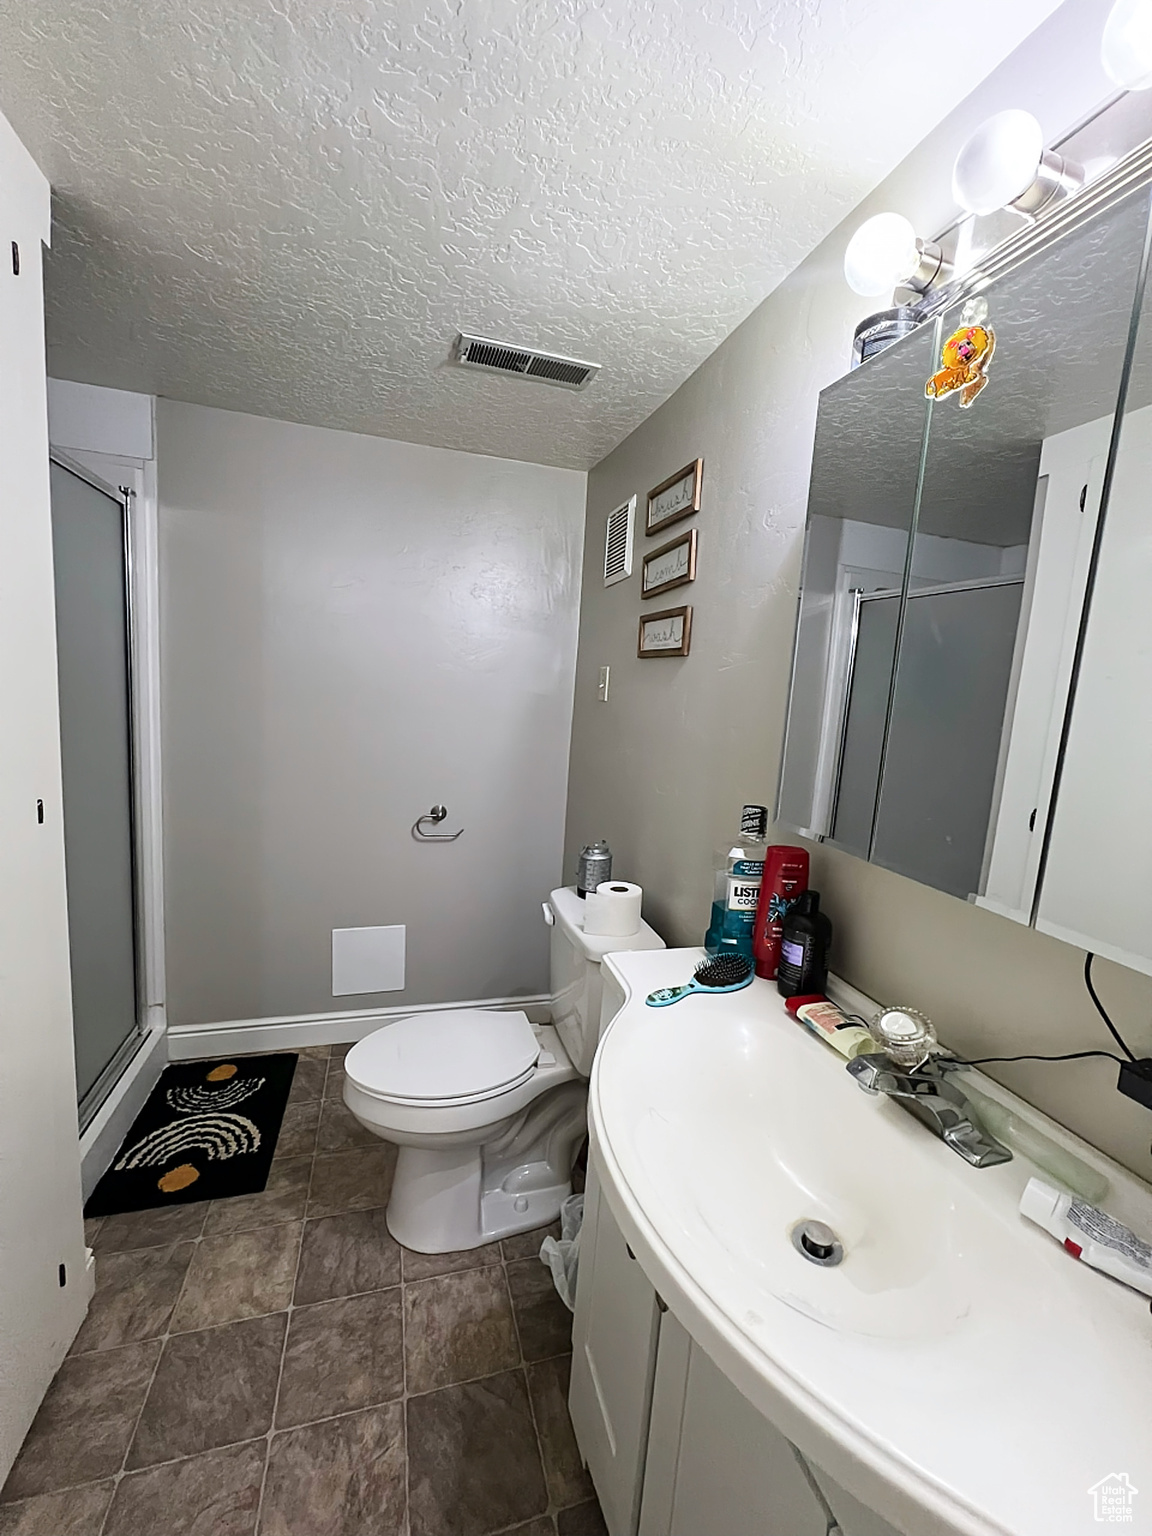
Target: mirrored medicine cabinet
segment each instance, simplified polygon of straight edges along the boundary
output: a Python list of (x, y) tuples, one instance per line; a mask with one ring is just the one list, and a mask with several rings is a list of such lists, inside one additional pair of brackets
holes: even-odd
[(946, 338), (973, 317), (971, 290), (914, 332), (827, 388), (820, 396), (777, 818), (782, 826), (1152, 974), (1152, 287), (1146, 280), (1150, 188), (1129, 186), (1062, 217), (1060, 231), (1018, 242), (974, 298), (996, 338), (986, 386), (966, 409), (955, 394), (930, 401), (924, 392)]

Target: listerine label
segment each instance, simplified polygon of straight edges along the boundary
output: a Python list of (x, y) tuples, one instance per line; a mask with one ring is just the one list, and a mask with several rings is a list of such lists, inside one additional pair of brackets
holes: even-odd
[(763, 860), (740, 859), (733, 862), (731, 873), (734, 876), (746, 878), (755, 878), (758, 882), (762, 878), (763, 870)]
[(727, 907), (729, 911), (746, 913), (754, 917), (760, 893), (760, 878), (750, 879), (734, 874), (729, 876), (727, 884)]

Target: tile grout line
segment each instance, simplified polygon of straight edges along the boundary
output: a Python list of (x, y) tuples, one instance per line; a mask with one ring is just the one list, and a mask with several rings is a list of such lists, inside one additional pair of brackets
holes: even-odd
[(180, 1287), (165, 1325), (163, 1334), (159, 1336), (160, 1345), (152, 1371), (130, 1434), (127, 1440), (120, 1468), (113, 1476), (113, 1491), (100, 1526), (100, 1536), (106, 1529), (119, 1488), (127, 1473), (127, 1463), (138, 1434), (140, 1425), (171, 1335), (171, 1325), (183, 1296), (190, 1270), (208, 1218), (210, 1202), (206, 1202), (204, 1214), (198, 1232), (192, 1240), (193, 1252), (182, 1276)]
[(401, 1410), (404, 1462), (404, 1505), (403, 1526), (404, 1536), (411, 1536), (412, 1512), (411, 1485), (411, 1459), (410, 1455), (408, 1413), (409, 1392), (407, 1350), (408, 1334), (407, 1303), (407, 1287), (404, 1276), (403, 1249), (397, 1243), (397, 1259), (400, 1282), (401, 1354), (402, 1391)]
[(519, 1367), (523, 1375), (524, 1385), (544, 1487), (546, 1502), (544, 1517), (550, 1519), (554, 1530), (557, 1526), (548, 1476), (548, 1468), (531, 1389), (528, 1363), (525, 1357), (518, 1313), (512, 1297), (511, 1287), (507, 1271), (508, 1261), (502, 1240), (500, 1245), (505, 1283), (513, 1318), (520, 1358)]
[[(281, 1432), (277, 1422), (285, 1372), (287, 1347), (297, 1303), (296, 1294), (302, 1265), (304, 1233), (309, 1222), (328, 1216), (347, 1216), (360, 1213), (360, 1206), (310, 1216), (309, 1211), (314, 1192), (316, 1164), (323, 1154), (319, 1143), (321, 1122), (329, 1099), (333, 1068), (332, 1047), (328, 1048), (318, 1100), (318, 1117), (312, 1143), (301, 1218), (274, 1216), (231, 1230), (209, 1233), (208, 1229), (212, 1216), (212, 1203), (208, 1204), (195, 1236), (186, 1236), (167, 1243), (149, 1243), (139, 1250), (116, 1250), (124, 1252), (144, 1251), (148, 1248), (172, 1250), (187, 1243), (193, 1248), (162, 1334), (158, 1336), (159, 1352), (129, 1436), (119, 1471), (112, 1478), (112, 1491), (100, 1525), (99, 1536), (107, 1530), (120, 1482), (128, 1475), (127, 1462), (138, 1437), (139, 1428), (168, 1345), (173, 1337), (186, 1337), (228, 1324), (208, 1324), (174, 1334), (171, 1326), (188, 1291), (190, 1273), (200, 1247), (211, 1237), (228, 1240), (247, 1232), (299, 1224), (299, 1238), (288, 1305), (255, 1316), (268, 1317), (284, 1312), (285, 1324), (269, 1427), (264, 1435), (256, 1435), (209, 1448), (210, 1455), (243, 1445), (255, 1447), (263, 1441), (264, 1455), (252, 1536), (260, 1529), (266, 1502), (272, 1442)], [(401, 1412), (400, 1448), (404, 1461), (404, 1503), (400, 1526), (402, 1536), (412, 1536), (412, 1473), (408, 1404), (447, 1389), (483, 1382), (492, 1372), (414, 1393), (411, 1389), (408, 1355), (410, 1333), (407, 1300), (408, 1289), (446, 1280), (451, 1276), (499, 1267), (512, 1323), (515, 1352), (514, 1368), (520, 1373), (527, 1396), (530, 1421), (546, 1498), (545, 1510), (535, 1517), (545, 1521), (555, 1536), (558, 1507), (549, 1487), (548, 1464), (536, 1406), (529, 1382), (532, 1364), (526, 1357), (522, 1322), (513, 1289), (510, 1267), (533, 1256), (522, 1252), (507, 1253), (504, 1239), (495, 1239), (496, 1252), (490, 1263), (478, 1258), (463, 1269), (448, 1269), (438, 1274), (407, 1277), (404, 1248), (398, 1246), (398, 1274), (395, 1287), (399, 1292), (401, 1389), (398, 1400), (394, 1398), (308, 1419), (304, 1425), (284, 1425), (284, 1431), (335, 1422), (396, 1403)], [(192, 1451), (134, 1470), (148, 1472), (189, 1461), (204, 1453)], [(334, 1303), (388, 1291), (394, 1287), (376, 1285), (368, 1290), (353, 1292), (346, 1296), (321, 1298), (321, 1302)], [(559, 1359), (570, 1351), (563, 1349), (542, 1359)], [(355, 1152), (356, 1146), (329, 1149), (333, 1152)], [(491, 1534), (497, 1536), (516, 1528), (516, 1523)], [(103, 1352), (97, 1349), (82, 1352), (81, 1358)], [(383, 1203), (365, 1209), (378, 1211), (387, 1205)]]
[(405, 1536), (411, 1536), (412, 1524), (411, 1465), (409, 1438), (409, 1391), (407, 1346), (408, 1334), (407, 1284), (404, 1263), (404, 1250), (397, 1241), (397, 1259), (400, 1287), (402, 1393), (401, 1412), (403, 1427), (404, 1463), (404, 1514), (403, 1527)]
[(328, 1074), (331, 1068), (330, 1048), (325, 1061), (324, 1081), (321, 1085), (320, 1109), (317, 1119), (317, 1129), (310, 1162), (308, 1186), (304, 1204), (304, 1214), (301, 1220), (298, 1247), (288, 1307), (286, 1312), (284, 1334), (269, 1427), (265, 1439), (265, 1456), (255, 1519), (253, 1525), (253, 1536), (258, 1536), (261, 1524), (269, 1469), (285, 1363), (303, 1247), (308, 1206), (310, 1200), (319, 1136), (319, 1124), (322, 1117)]
[[(301, 1428), (324, 1423), (335, 1422), (345, 1418), (353, 1417), (362, 1412), (375, 1408), (384, 1407), (390, 1402), (399, 1402), (402, 1406), (413, 1398), (419, 1399), (453, 1387), (473, 1384), (487, 1379), (492, 1373), (487, 1373), (482, 1376), (465, 1378), (461, 1381), (450, 1383), (445, 1387), (430, 1388), (426, 1393), (412, 1393), (408, 1390), (406, 1348), (402, 1356), (402, 1368), (404, 1379), (404, 1385), (400, 1399), (387, 1399), (380, 1403), (369, 1404), (332, 1414), (325, 1414), (314, 1420), (308, 1420), (305, 1424), (288, 1426), (285, 1428)], [(269, 1431), (265, 1436), (244, 1437), (236, 1441), (230, 1441), (225, 1445), (211, 1447), (208, 1452), (190, 1452), (185, 1455), (174, 1456), (157, 1463), (151, 1463), (148, 1467), (135, 1470), (142, 1472), (151, 1472), (161, 1467), (172, 1466), (193, 1459), (202, 1454), (213, 1454), (240, 1445), (257, 1443), (261, 1440), (270, 1441), (273, 1431)], [(474, 1272), (483, 1269), (501, 1267), (506, 1270), (509, 1263), (522, 1261), (523, 1255), (519, 1260), (510, 1260), (502, 1258), (498, 1264), (475, 1266), (473, 1270), (447, 1271), (444, 1275), (424, 1277), (408, 1283), (419, 1285), (453, 1275)], [(519, 1355), (519, 1363), (510, 1369), (527, 1370), (530, 1363), (523, 1358), (523, 1347), (520, 1342), (520, 1331), (518, 1317), (515, 1306), (512, 1300), (509, 1286), (509, 1300), (518, 1343)], [(405, 1322), (405, 1316), (403, 1308), (403, 1301), (404, 1281), (392, 1286), (379, 1287), (377, 1292), (355, 1293), (359, 1295), (376, 1294), (395, 1289), (401, 1291), (402, 1315), (402, 1330)], [(549, 1498), (549, 1506), (545, 1514), (534, 1518), (551, 1518), (561, 1507), (552, 1508), (552, 1500)], [(170, 1333), (161, 1336), (163, 1343), (172, 1337), (185, 1337), (192, 1332), (198, 1332), (207, 1330), (190, 1330), (182, 1334), (174, 1335)], [(542, 1472), (546, 1469), (542, 1447), (537, 1434), (537, 1444), (541, 1462)], [(406, 1423), (405, 1421), (404, 1449), (406, 1469), (406, 1488), (408, 1465)], [(100, 1482), (104, 1479), (90, 1480), (83, 1483), (64, 1486), (69, 1487), (80, 1487), (92, 1482)], [(191, 1242), (198, 1244), (205, 1239), (182, 1239), (181, 1242)], [(333, 1301), (340, 1301), (350, 1299), (346, 1297), (328, 1298)], [(562, 1351), (560, 1355), (545, 1358), (560, 1358), (567, 1352)], [(533, 1428), (536, 1433), (534, 1410), (533, 1411)], [(406, 1334), (402, 1332), (402, 1339), (406, 1345)], [(268, 1313), (261, 1316), (271, 1316), (277, 1313)], [(166, 1246), (177, 1246), (173, 1245), (153, 1245), (157, 1247)], [(530, 1411), (531, 1409), (531, 1395), (529, 1394)], [(324, 1301), (315, 1305), (325, 1305)], [(296, 1310), (294, 1302), (291, 1310)], [(211, 1327), (228, 1325), (208, 1325)], [(108, 1513), (106, 1510), (105, 1519), (106, 1523)], [(179, 1304), (179, 1296), (175, 1305)], [(283, 1307), (277, 1311), (284, 1311)], [(514, 1526), (506, 1529), (514, 1529)], [(406, 1412), (404, 1416), (406, 1422)]]

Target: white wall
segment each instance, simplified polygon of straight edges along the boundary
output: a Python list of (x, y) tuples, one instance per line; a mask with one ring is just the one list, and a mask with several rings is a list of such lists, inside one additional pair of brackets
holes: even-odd
[[(954, 216), (949, 173), (957, 149), (974, 126), (1001, 107), (1020, 106), (1036, 112), (1050, 141), (1109, 95), (1097, 56), (1108, 0), (1070, 0), (932, 133), (873, 196), (799, 267), (668, 401), (591, 473), (567, 833), (569, 862), (584, 839), (607, 835), (616, 853), (615, 872), (646, 887), (645, 915), (670, 943), (698, 943), (708, 920), (712, 848), (733, 833), (744, 800), (773, 804), (784, 716), (818, 391), (847, 370), (854, 326), (870, 308), (843, 283), (842, 258), (849, 235), (864, 216), (888, 208), (904, 213), (927, 236)], [(954, 1048), (973, 1053), (1071, 1050), (1109, 1043), (1080, 982), (1080, 951), (851, 857), (821, 847), (813, 853), (814, 880), (837, 926), (833, 962), (848, 979), (876, 998), (925, 1008)], [(695, 606), (691, 657), (637, 661), (638, 576), (606, 590), (596, 578), (608, 512), (635, 491), (642, 502), (648, 489), (698, 454), (705, 458), (697, 581), (666, 598)], [(1105, 1061), (998, 1068), (1015, 1089), (1148, 1177), (1149, 1114), (1115, 1092), (1116, 1068)], [(1100, 985), (1142, 1054), (1152, 1054), (1152, 984), (1107, 963), (1100, 965)], [(613, 667), (610, 701), (596, 701), (597, 673), (604, 663)]]
[[(0, 1480), (6, 1475), (44, 1393), (82, 1319), (88, 1295), (82, 1228), (62, 822), (40, 243), (49, 236), (49, 186), (0, 116), (0, 336), (0, 451), (6, 479), (0, 518), (0, 1079)], [(9, 242), (20, 245), (20, 274), (13, 274)], [(66, 1267), (67, 1285), (58, 1282), (60, 1264)], [(44, 802), (43, 823), (37, 818), (37, 800)]]
[[(157, 412), (160, 507), (168, 1019), (172, 1026), (540, 994), (548, 989), (548, 946), (539, 903), (560, 880), (586, 477), (581, 473), (300, 426), (161, 400)], [(331, 930), (393, 924), (407, 926), (407, 984), (404, 990), (332, 998)], [(420, 846), (409, 836), (413, 821), (438, 801), (451, 810), (444, 829), (466, 828), (454, 844)]]
[(154, 460), (153, 396), (52, 378), (48, 380), (48, 404), (49, 434), (52, 445), (76, 453), (90, 452), (135, 461)]

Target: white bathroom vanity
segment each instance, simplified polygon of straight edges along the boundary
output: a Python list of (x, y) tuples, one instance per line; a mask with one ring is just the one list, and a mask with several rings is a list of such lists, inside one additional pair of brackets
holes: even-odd
[[(1086, 1267), (1017, 1213), (1020, 1192), (1037, 1168), (1020, 1154), (1003, 1166), (975, 1169), (893, 1102), (862, 1093), (834, 1051), (793, 1022), (771, 982), (724, 996), (695, 995), (669, 1009), (646, 1008), (646, 993), (689, 976), (699, 950), (613, 955), (604, 963), (607, 1004), (619, 1004), (593, 1067), (589, 1107), (592, 1153), (579, 1274), (570, 1409), (612, 1536), (1075, 1536), (1095, 1528), (1099, 1484), (1131, 1486), (1129, 1530), (1152, 1531), (1152, 1322), (1147, 1299)], [(971, 1073), (973, 1084), (1108, 1179), (1107, 1209), (1137, 1230), (1152, 1231), (1152, 1190), (986, 1078)], [(827, 1223), (843, 1244), (843, 1261), (830, 1267), (809, 1262), (794, 1246), (791, 1232), (805, 1219)]]

